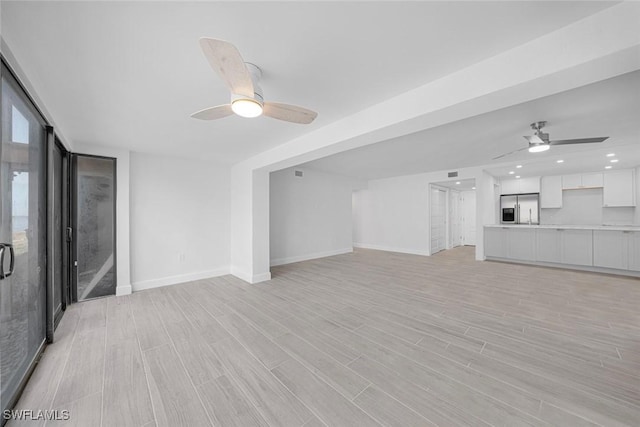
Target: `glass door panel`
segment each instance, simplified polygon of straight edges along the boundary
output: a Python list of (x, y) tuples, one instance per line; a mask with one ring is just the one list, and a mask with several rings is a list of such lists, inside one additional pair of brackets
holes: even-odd
[(37, 112), (23, 94), (22, 90), (11, 74), (2, 65), (1, 92), (0, 203), (0, 345), (0, 403), (2, 411), (11, 407), (45, 340), (46, 287), (45, 266), (46, 245), (45, 154), (45, 125)]
[(115, 294), (116, 288), (115, 243), (115, 159), (82, 155), (75, 155), (76, 204), (75, 208), (77, 237), (76, 242), (76, 258), (77, 262), (76, 279), (76, 296), (78, 301)]

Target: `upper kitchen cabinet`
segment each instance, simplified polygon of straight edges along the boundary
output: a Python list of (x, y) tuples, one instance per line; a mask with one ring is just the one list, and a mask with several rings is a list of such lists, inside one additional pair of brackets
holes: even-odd
[(611, 171), (604, 174), (603, 203), (603, 207), (632, 207), (636, 206), (635, 193), (635, 171), (632, 169), (627, 169), (625, 170)]
[(541, 178), (540, 193), (540, 208), (562, 208), (563, 195), (562, 192), (563, 186), (562, 184), (563, 176), (545, 176)]
[(540, 193), (540, 177), (530, 177), (528, 178), (509, 178), (501, 180), (501, 194), (512, 194), (535, 193)]
[(603, 173), (591, 173), (589, 174), (582, 174), (566, 175), (562, 176), (562, 189), (566, 190), (571, 189), (594, 188), (603, 187)]

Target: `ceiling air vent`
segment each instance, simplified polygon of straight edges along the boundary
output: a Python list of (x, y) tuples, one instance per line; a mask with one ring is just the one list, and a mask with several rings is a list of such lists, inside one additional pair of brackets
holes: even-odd
[(449, 172), (448, 175), (449, 178), (456, 177), (458, 176), (458, 172), (457, 171), (455, 172)]
[(294, 170), (296, 171), (294, 172), (296, 177), (303, 177), (303, 171), (298, 170)]

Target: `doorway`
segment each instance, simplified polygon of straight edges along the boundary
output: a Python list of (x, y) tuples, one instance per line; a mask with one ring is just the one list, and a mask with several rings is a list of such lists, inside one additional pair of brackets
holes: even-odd
[(476, 242), (476, 194), (475, 179), (465, 179), (453, 181), (445, 181), (430, 184), (430, 208), (431, 254), (461, 246), (475, 246)]

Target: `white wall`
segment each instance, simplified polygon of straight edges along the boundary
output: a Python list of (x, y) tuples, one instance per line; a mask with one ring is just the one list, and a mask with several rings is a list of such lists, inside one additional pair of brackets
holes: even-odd
[(230, 253), (230, 168), (206, 161), (190, 160), (137, 153), (131, 153), (131, 271), (133, 291), (215, 276), (229, 273)]
[[(277, 265), (338, 254), (352, 252), (352, 194), (354, 186), (354, 180), (348, 177), (329, 174), (302, 168), (290, 168), (271, 173), (270, 182), (270, 249), (271, 265)], [(303, 177), (295, 177), (295, 169), (303, 172)]]
[[(422, 255), (430, 255), (430, 217), (429, 184), (450, 180), (447, 176), (447, 171), (436, 172), (368, 181), (368, 189), (359, 191), (354, 194), (354, 203), (355, 233), (354, 246), (359, 247)], [(458, 169), (459, 175), (456, 179), (475, 179), (477, 188), (477, 229), (476, 259), (484, 259), (483, 234), (483, 224), (493, 223), (494, 212), (493, 199), (493, 177), (479, 168)]]

